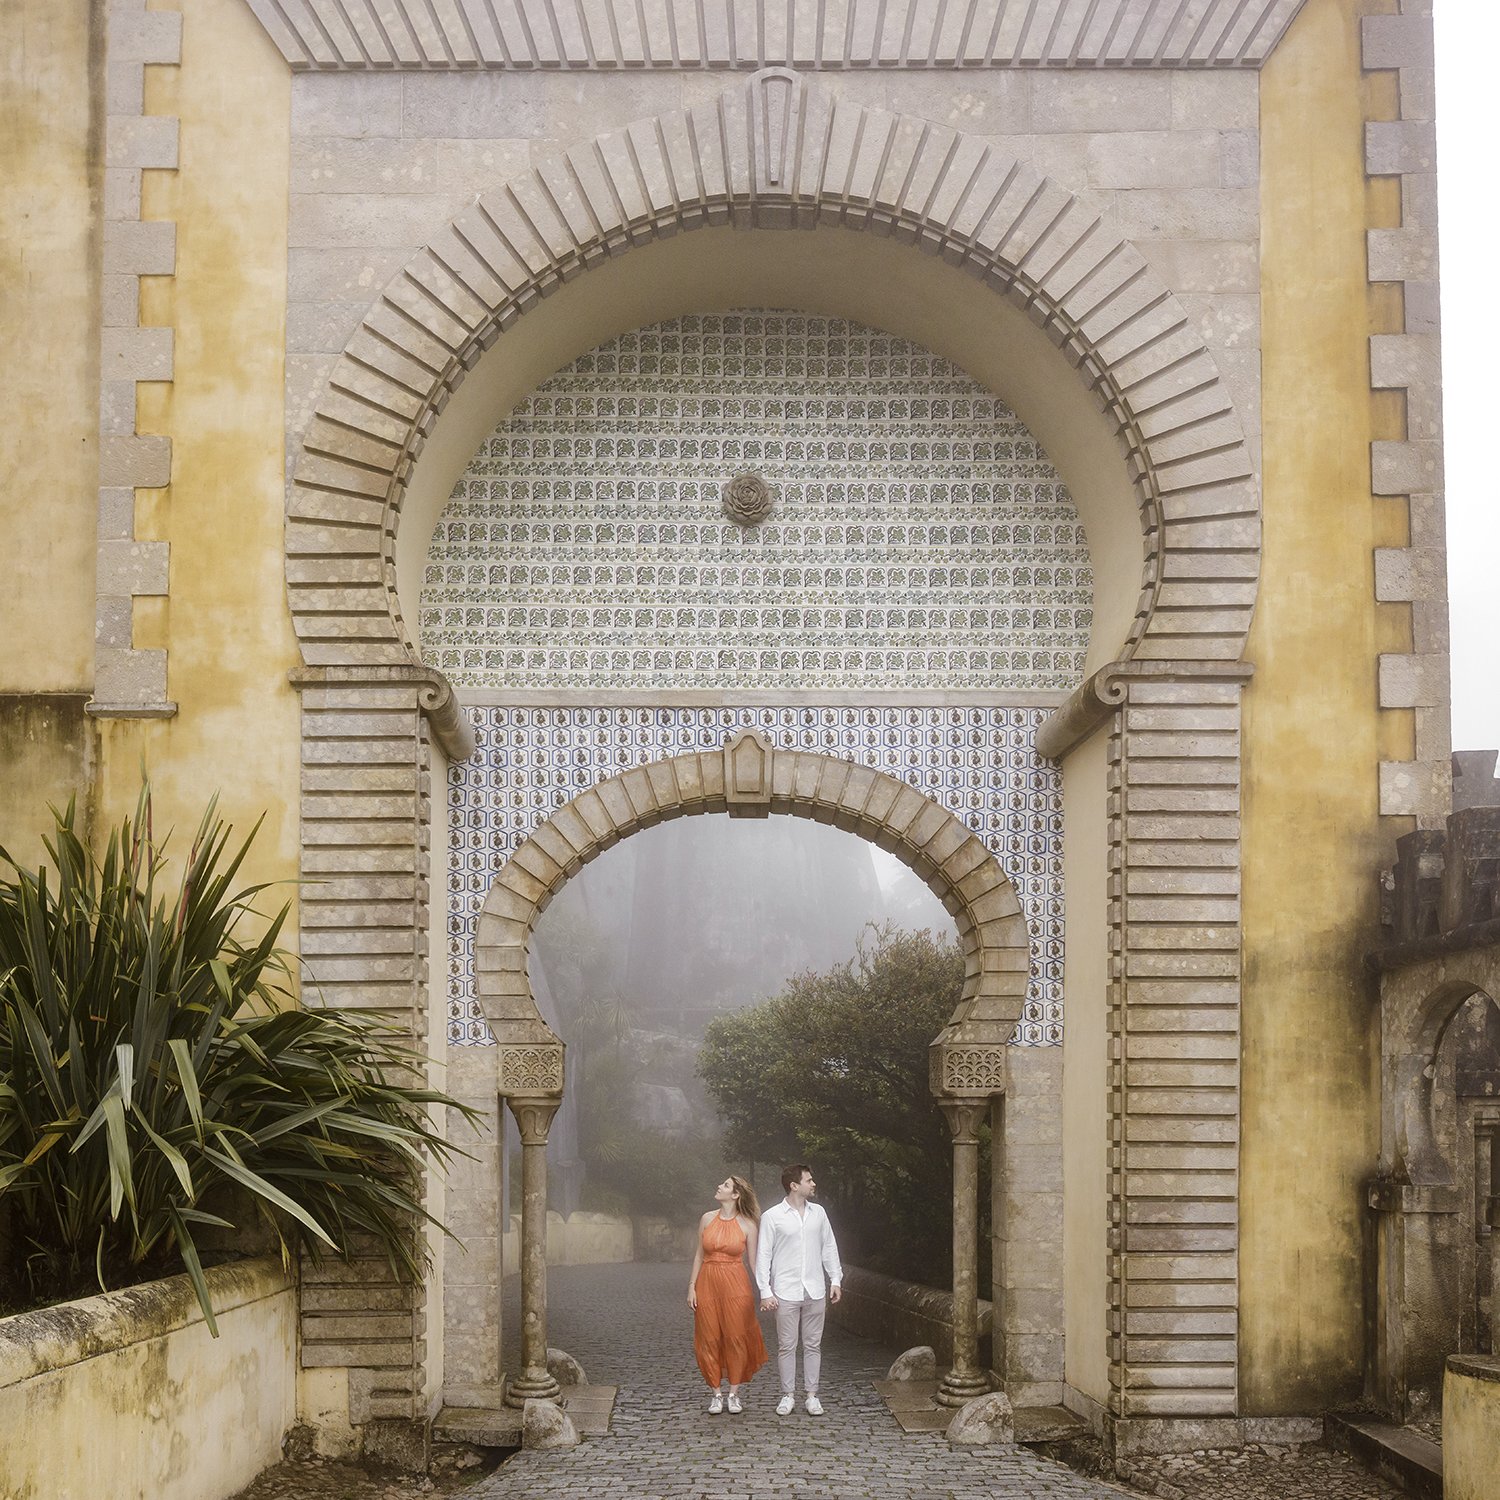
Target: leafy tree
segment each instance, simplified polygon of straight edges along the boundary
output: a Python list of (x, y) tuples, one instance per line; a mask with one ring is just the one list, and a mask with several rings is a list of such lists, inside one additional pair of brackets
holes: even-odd
[(795, 976), (780, 996), (710, 1023), (698, 1067), (725, 1123), (725, 1151), (730, 1157), (762, 1161), (810, 1160), (824, 1198), (837, 1213), (837, 1229), (847, 1257), (870, 1267), (930, 1284), (944, 1284), (951, 1276), (951, 1145), (947, 1128), (928, 1088), (928, 1046), (950, 1017), (962, 991), (963, 959), (957, 944), (925, 932), (899, 932), (888, 926), (869, 930), (854, 959), (829, 971)]

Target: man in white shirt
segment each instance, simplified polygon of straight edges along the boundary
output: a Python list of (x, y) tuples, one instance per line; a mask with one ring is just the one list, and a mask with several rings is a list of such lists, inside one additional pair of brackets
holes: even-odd
[(822, 1336), (828, 1300), (837, 1303), (841, 1296), (842, 1269), (834, 1237), (825, 1211), (812, 1200), (817, 1188), (809, 1167), (800, 1163), (785, 1167), (780, 1177), (787, 1197), (762, 1214), (756, 1268), (762, 1309), (776, 1313), (779, 1376), (782, 1394), (777, 1407), (778, 1415), (790, 1415), (795, 1403), (795, 1365), (798, 1342), (802, 1344), (806, 1412), (814, 1416), (824, 1413), (818, 1397)]

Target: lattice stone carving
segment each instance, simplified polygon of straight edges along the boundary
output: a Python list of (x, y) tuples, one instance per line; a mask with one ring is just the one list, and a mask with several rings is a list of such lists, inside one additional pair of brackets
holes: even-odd
[(500, 1047), (499, 1072), (499, 1092), (504, 1095), (552, 1094), (561, 1092), (564, 1078), (563, 1053), (560, 1046), (548, 1044), (511, 1044)]
[(999, 1044), (969, 1045), (941, 1044), (932, 1054), (933, 1093), (952, 1095), (988, 1095), (1005, 1091), (1007, 1071), (1006, 1046)]

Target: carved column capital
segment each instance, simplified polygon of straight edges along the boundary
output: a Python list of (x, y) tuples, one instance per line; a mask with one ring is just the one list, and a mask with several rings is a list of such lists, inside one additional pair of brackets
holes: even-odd
[(989, 1117), (990, 1099), (960, 1099), (944, 1098), (937, 1101), (947, 1121), (955, 1145), (978, 1144), (978, 1128)]
[(546, 1146), (551, 1124), (561, 1104), (560, 1098), (536, 1098), (508, 1097), (507, 1103), (518, 1125), (523, 1146)]

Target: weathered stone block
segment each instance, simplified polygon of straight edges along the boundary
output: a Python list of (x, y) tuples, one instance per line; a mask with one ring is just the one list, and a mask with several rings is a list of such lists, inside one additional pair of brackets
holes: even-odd
[(966, 1403), (954, 1416), (946, 1431), (947, 1440), (954, 1445), (973, 1446), (1015, 1442), (1014, 1417), (1009, 1398), (1002, 1392), (991, 1392)]
[(570, 1419), (560, 1407), (548, 1401), (528, 1399), (523, 1407), (522, 1442), (523, 1448), (552, 1449), (576, 1446), (581, 1442), (577, 1431)]

